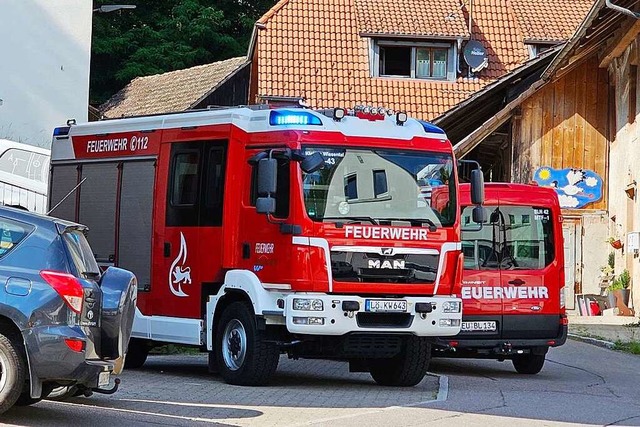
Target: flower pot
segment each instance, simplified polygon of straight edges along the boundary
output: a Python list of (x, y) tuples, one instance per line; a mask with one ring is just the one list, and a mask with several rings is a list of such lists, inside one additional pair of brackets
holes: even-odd
[(612, 241), (610, 242), (611, 246), (615, 249), (621, 249), (622, 247), (622, 242), (618, 239), (619, 240)]

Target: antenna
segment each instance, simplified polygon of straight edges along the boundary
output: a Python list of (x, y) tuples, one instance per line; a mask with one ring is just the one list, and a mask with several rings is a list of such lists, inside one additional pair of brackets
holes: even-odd
[(86, 177), (82, 179), (80, 183), (79, 183), (66, 195), (52, 208), (46, 213), (47, 216), (63, 203), (66, 199), (80, 187), (87, 178), (88, 177)]

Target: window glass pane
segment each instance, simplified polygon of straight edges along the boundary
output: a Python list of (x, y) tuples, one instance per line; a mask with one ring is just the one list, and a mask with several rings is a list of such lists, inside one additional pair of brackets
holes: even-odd
[(35, 180), (43, 183), (47, 183), (49, 170), (49, 156), (44, 155), (20, 149), (8, 149), (0, 158), (0, 171), (6, 172), (26, 178)]
[(374, 188), (374, 196), (377, 197), (380, 195), (388, 192), (387, 179), (385, 170), (373, 170)]
[(344, 177), (344, 193), (347, 200), (358, 199), (357, 186), (357, 174), (352, 174)]
[(201, 218), (200, 225), (221, 225), (222, 221), (223, 199), (224, 167), (224, 150), (219, 147), (214, 147), (209, 150), (208, 160), (205, 166), (206, 174), (203, 191), (204, 204)]
[(421, 78), (425, 78), (430, 77), (431, 62), (430, 59), (430, 49), (424, 48), (418, 48), (416, 51), (416, 77)]
[(172, 194), (172, 205), (177, 206), (191, 206), (195, 205), (197, 200), (198, 178), (198, 172), (199, 156), (197, 152), (192, 152), (188, 153), (180, 153), (175, 156), (175, 161)]
[(273, 217), (280, 218), (288, 218), (289, 214), (290, 196), (290, 169), (291, 165), (289, 161), (285, 159), (278, 159), (277, 181), (276, 192), (276, 210)]
[(443, 49), (432, 49), (433, 57), (433, 68), (432, 77), (437, 78), (445, 78), (447, 70), (447, 50)]
[(63, 239), (67, 247), (73, 265), (76, 270), (76, 276), (88, 278), (85, 273), (92, 274), (99, 274), (100, 271), (93, 253), (84, 235), (79, 231), (64, 232)]
[(382, 62), (380, 72), (381, 75), (411, 77), (411, 47), (398, 47), (386, 46), (380, 48), (381, 53), (380, 57)]
[[(472, 220), (472, 212), (475, 206), (468, 206), (463, 209), (462, 216), (462, 249), (464, 257), (464, 268), (468, 270), (499, 270), (499, 255), (497, 249), (498, 241), (500, 234), (497, 228), (500, 222), (486, 224), (478, 231), (477, 226)], [(487, 213), (495, 212), (497, 208), (489, 206), (485, 206)], [(495, 214), (490, 218), (495, 220)]]
[(0, 218), (0, 258), (4, 257), (7, 254), (23, 239), (30, 233), (33, 228), (31, 226), (6, 219)]

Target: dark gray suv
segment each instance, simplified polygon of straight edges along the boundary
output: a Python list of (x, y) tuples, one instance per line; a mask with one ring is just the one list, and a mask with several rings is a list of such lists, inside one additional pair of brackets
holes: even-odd
[(111, 393), (117, 389), (118, 380), (113, 378), (122, 368), (132, 327), (137, 295), (136, 278), (131, 272), (113, 267), (101, 274), (85, 235), (86, 228), (80, 225), (12, 208), (0, 206), (0, 414), (14, 405), (30, 405), (47, 396), (54, 388), (72, 387), (80, 393), (89, 394), (93, 391)]

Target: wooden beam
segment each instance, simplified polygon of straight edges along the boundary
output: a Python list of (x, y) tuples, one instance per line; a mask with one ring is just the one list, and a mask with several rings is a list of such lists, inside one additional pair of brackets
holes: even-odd
[(610, 46), (606, 48), (599, 65), (602, 68), (607, 68), (611, 61), (621, 55), (624, 51), (635, 39), (640, 32), (640, 20), (636, 20), (634, 19), (628, 24), (622, 27), (619, 32), (619, 40)]

